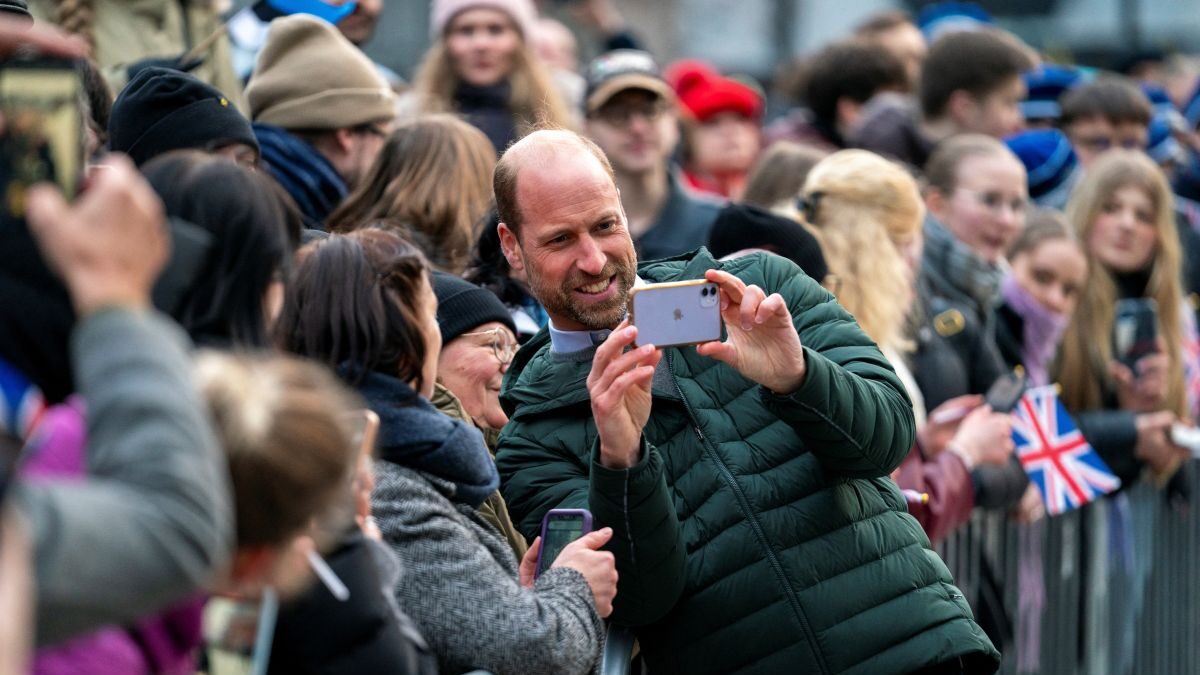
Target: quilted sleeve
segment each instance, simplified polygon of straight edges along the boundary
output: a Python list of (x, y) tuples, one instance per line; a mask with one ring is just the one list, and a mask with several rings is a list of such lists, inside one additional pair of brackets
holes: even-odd
[[(606, 549), (614, 553), (619, 579), (612, 620), (634, 626), (653, 623), (668, 613), (680, 596), (685, 575), (685, 554), (678, 517), (667, 486), (662, 458), (653, 446), (645, 442), (639, 464), (624, 470), (611, 470), (598, 463), (598, 440), (589, 440), (584, 420), (527, 422), (510, 421), (500, 439), (497, 455), (503, 493), (517, 526), (530, 541), (540, 533), (541, 520), (549, 510), (557, 508), (586, 508), (592, 513), (595, 527), (612, 527), (614, 534)], [(585, 455), (569, 448), (586, 448)]]
[(778, 257), (763, 257), (741, 277), (761, 285), (767, 293), (779, 292), (787, 301), (805, 353), (807, 372), (803, 384), (792, 394), (780, 397), (762, 388), (767, 406), (797, 431), (810, 451), (819, 458), (826, 470), (836, 475), (859, 478), (886, 476), (903, 461), (914, 441), (915, 425), (911, 403), (899, 378), (883, 354), (835, 299), (791, 262)]

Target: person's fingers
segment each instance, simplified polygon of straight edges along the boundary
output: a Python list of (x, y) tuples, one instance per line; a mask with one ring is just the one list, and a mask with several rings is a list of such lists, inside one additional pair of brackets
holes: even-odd
[(574, 542), (579, 547), (586, 548), (592, 550), (597, 550), (601, 548), (610, 541), (613, 535), (613, 530), (608, 526), (584, 535)]
[(1136, 424), (1139, 429), (1150, 430), (1164, 430), (1169, 428), (1176, 420), (1174, 413), (1167, 411), (1156, 411), (1158, 412), (1145, 413), (1138, 416), (1136, 420)]
[(1130, 369), (1123, 364), (1114, 361), (1109, 364), (1108, 371), (1109, 375), (1119, 385), (1127, 388), (1132, 386), (1134, 378)]
[(1169, 359), (1165, 353), (1156, 353), (1139, 359), (1136, 365), (1138, 377), (1142, 378), (1155, 375), (1164, 371), (1169, 367)]
[(731, 365), (736, 362), (737, 352), (734, 346), (726, 342), (713, 341), (697, 345), (697, 352), (699, 355), (714, 359)]
[(30, 26), (29, 22), (5, 16), (0, 18), (0, 55), (9, 55), (21, 48), (28, 47), (44, 54), (70, 58), (86, 56), (88, 50), (86, 42), (77, 36), (68, 34), (52, 26), (39, 22)]
[(616, 407), (616, 402), (620, 401), (632, 387), (647, 387), (653, 378), (654, 366), (641, 366), (623, 374), (616, 378), (600, 397), (602, 400), (598, 401), (603, 409)]
[(599, 379), (601, 374), (604, 373), (610, 362), (621, 355), (627, 345), (631, 345), (636, 338), (637, 332), (636, 327), (629, 325), (627, 319), (621, 322), (618, 326), (597, 349), (593, 357), (592, 369), (589, 375), (589, 386), (594, 382)]
[(541, 546), (541, 539), (539, 535), (533, 542), (527, 550), (519, 565), (519, 572), (518, 576), (520, 584), (524, 587), (529, 588), (533, 587), (537, 574), (537, 567), (538, 557)]
[(746, 288), (741, 301), (739, 315), (740, 324), (743, 330), (748, 331), (753, 329), (758, 308), (765, 298), (765, 294), (759, 286), (751, 285)]
[(62, 223), (69, 217), (68, 211), (69, 207), (61, 192), (54, 186), (46, 184), (32, 186), (27, 192), (26, 207), (27, 223), (33, 233), (40, 238), (44, 233)]
[(593, 392), (603, 392), (609, 389), (615, 379), (635, 368), (649, 363), (655, 356), (658, 351), (654, 346), (648, 344), (630, 350), (620, 355), (608, 363), (604, 369), (593, 382), (592, 387)]
[(786, 302), (780, 294), (776, 293), (770, 295), (759, 305), (754, 318), (756, 324), (763, 324), (771, 319), (782, 319), (790, 323), (791, 319), (791, 315), (787, 307)]
[(706, 271), (705, 276), (706, 280), (718, 284), (722, 292), (722, 308), (726, 307), (726, 302), (736, 305), (740, 304), (747, 285), (740, 279), (731, 274), (720, 270), (711, 269)]

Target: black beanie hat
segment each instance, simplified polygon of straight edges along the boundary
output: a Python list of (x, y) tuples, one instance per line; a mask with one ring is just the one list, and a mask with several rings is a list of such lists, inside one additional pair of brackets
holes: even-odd
[(32, 16), (28, 8), (26, 0), (0, 0), (0, 12), (7, 16), (15, 15), (23, 19), (32, 21)]
[(746, 249), (763, 249), (785, 257), (796, 263), (809, 276), (820, 284), (828, 274), (828, 268), (817, 239), (798, 222), (754, 206), (742, 204), (731, 204), (721, 209), (716, 218), (710, 232), (709, 250), (714, 257), (719, 258)]
[(433, 289), (438, 301), (437, 319), (442, 336), (443, 343), (447, 343), (465, 333), (469, 332), (486, 323), (498, 322), (508, 327), (516, 335), (516, 329), (510, 313), (500, 300), (491, 292), (455, 276), (445, 273), (436, 271), (432, 273)]
[(259, 146), (249, 122), (219, 90), (189, 74), (168, 68), (150, 67), (138, 73), (119, 94), (113, 105), (109, 122), (109, 150), (127, 153), (138, 166), (157, 156), (172, 150), (185, 149), (207, 149), (216, 141), (244, 143), (258, 151)]

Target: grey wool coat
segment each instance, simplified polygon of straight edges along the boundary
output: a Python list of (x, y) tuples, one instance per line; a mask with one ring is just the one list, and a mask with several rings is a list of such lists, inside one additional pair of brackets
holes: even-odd
[(531, 591), (519, 585), (518, 568), (509, 544), (473, 507), (452, 501), (455, 485), (434, 476), (382, 460), (375, 463), (376, 480), (371, 509), (386, 542), (397, 554), (405, 570), (395, 590), (400, 607), (412, 617), (439, 660), (439, 672), (455, 674), (480, 668), (498, 675), (567, 675), (593, 672), (603, 640), (603, 627), (594, 605), (591, 589), (579, 571), (556, 567), (542, 574)]

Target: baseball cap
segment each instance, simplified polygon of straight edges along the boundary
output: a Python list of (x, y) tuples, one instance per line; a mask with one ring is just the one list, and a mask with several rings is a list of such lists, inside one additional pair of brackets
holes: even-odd
[(665, 81), (657, 64), (649, 53), (639, 50), (623, 49), (608, 52), (596, 58), (589, 63), (585, 75), (587, 85), (585, 97), (585, 108), (588, 113), (594, 112), (605, 104), (616, 94), (629, 89), (639, 89), (649, 91), (665, 99), (673, 101), (675, 97), (673, 92)]

